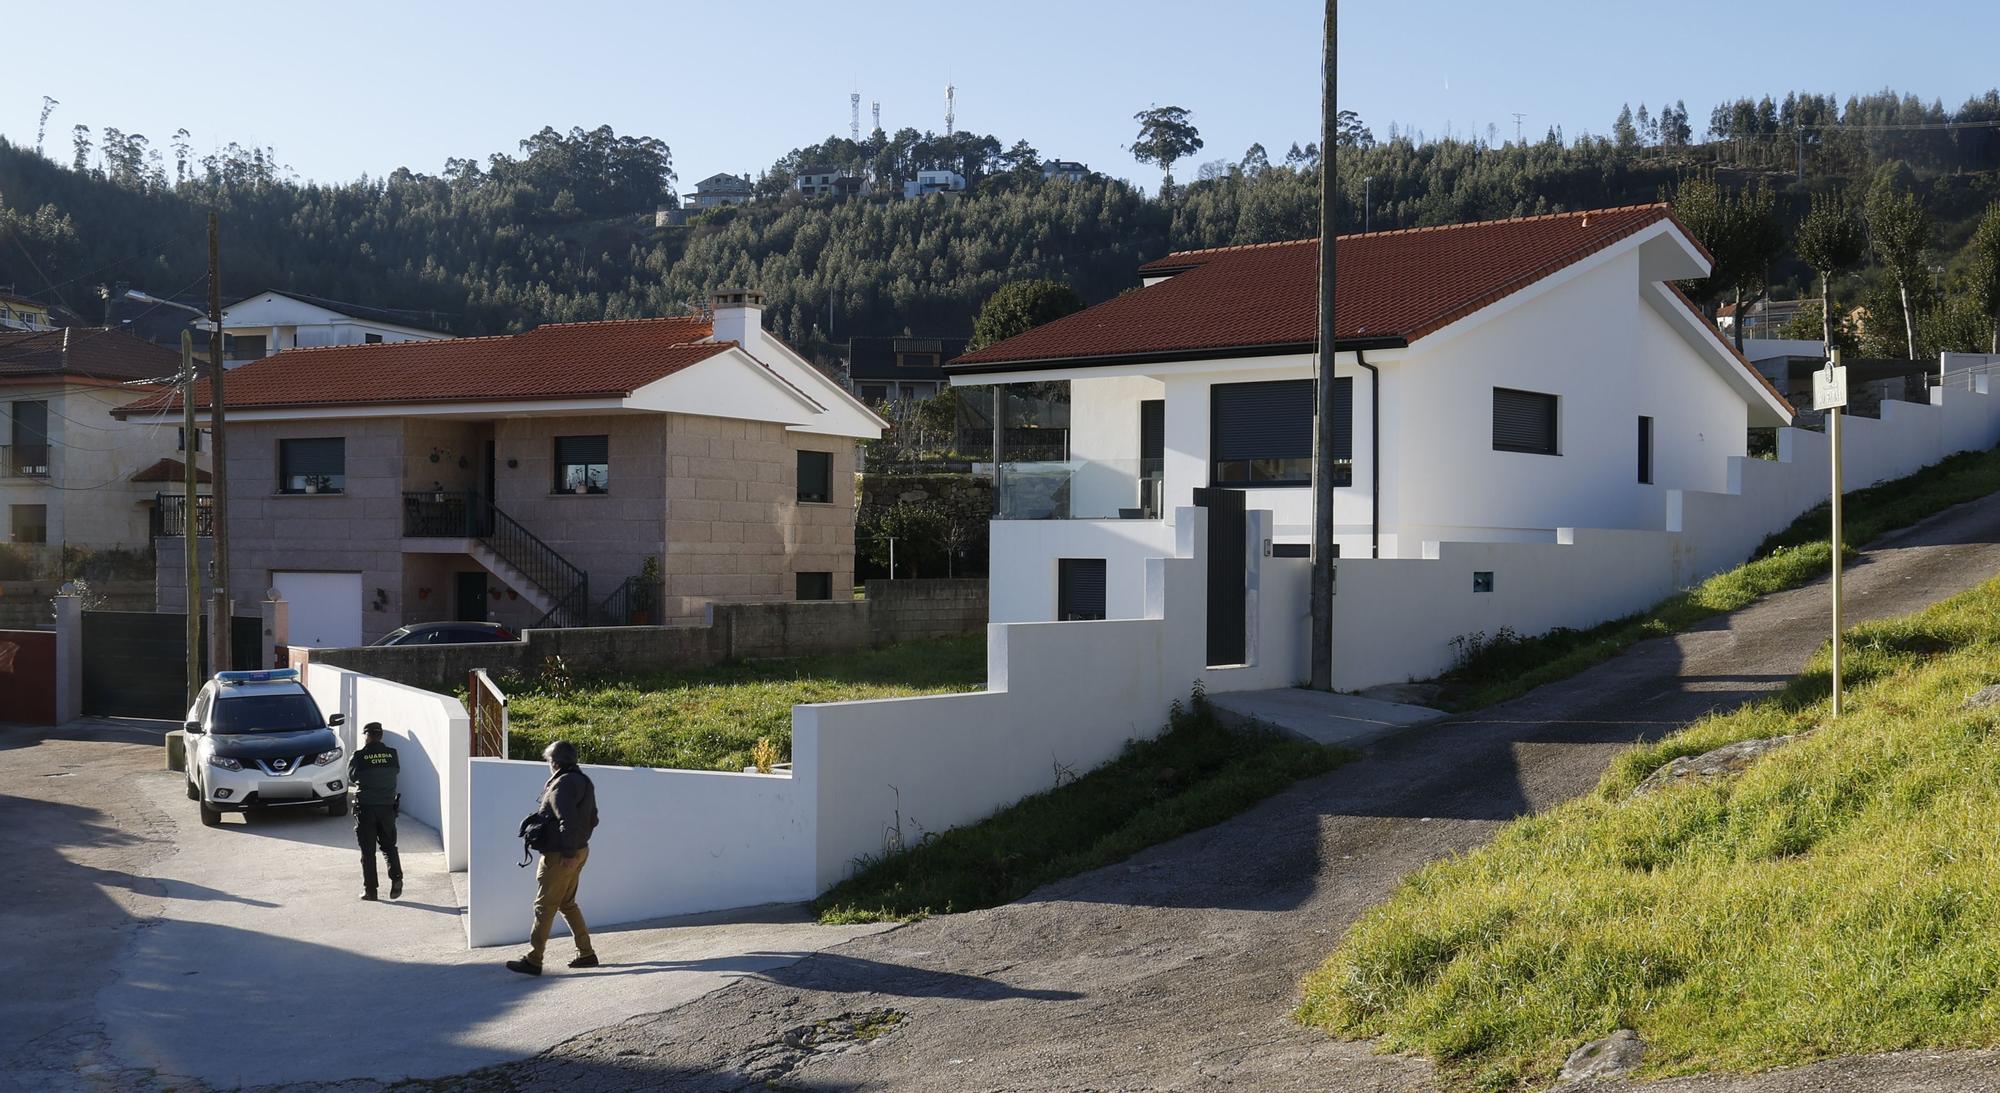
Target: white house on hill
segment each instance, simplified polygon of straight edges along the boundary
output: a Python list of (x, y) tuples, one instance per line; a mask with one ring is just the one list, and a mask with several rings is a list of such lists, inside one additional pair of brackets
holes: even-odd
[[(269, 290), (225, 306), (222, 325), (226, 337), (224, 359), (232, 367), (292, 348), (434, 340), (452, 337), (446, 333), (414, 324), (419, 320), (433, 321), (426, 312), (356, 305), (298, 293)], [(196, 325), (205, 330), (210, 326), (203, 321)]]
[[(1746, 455), (1748, 428), (1789, 424), (1794, 408), (1711, 327), (1670, 282), (1704, 275), (1711, 259), (1661, 204), (1342, 237), (1338, 262), (1336, 543), (1342, 557), (1418, 558), (1434, 542), (1556, 542), (1558, 528), (1662, 528), (1668, 490), (1726, 490), (1730, 457)], [(1273, 512), (1272, 554), (1303, 554), (1309, 541), (1317, 244), (1309, 240), (1174, 253), (1141, 268), (1145, 287), (957, 359), (950, 369), (955, 387), (1068, 379), (1072, 397), (1072, 461), (1002, 465), (992, 552), (994, 622), (1139, 616), (1146, 558), (1172, 555), (1172, 514), (1205, 486), (1244, 491), (1247, 508)]]

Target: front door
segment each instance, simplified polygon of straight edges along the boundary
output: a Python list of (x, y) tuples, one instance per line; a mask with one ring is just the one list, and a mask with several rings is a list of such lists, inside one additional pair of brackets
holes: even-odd
[(488, 574), (482, 571), (456, 573), (455, 582), (455, 621), (483, 622), (488, 620)]

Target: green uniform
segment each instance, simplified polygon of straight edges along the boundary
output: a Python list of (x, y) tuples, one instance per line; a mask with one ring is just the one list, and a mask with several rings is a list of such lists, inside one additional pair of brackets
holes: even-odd
[(403, 876), (396, 839), (397, 791), (399, 759), (395, 749), (378, 742), (358, 749), (351, 758), (348, 768), (348, 778), (355, 791), (356, 836), (360, 848), (365, 891), (372, 895), (378, 888), (376, 851), (379, 844), (391, 882), (399, 882)]

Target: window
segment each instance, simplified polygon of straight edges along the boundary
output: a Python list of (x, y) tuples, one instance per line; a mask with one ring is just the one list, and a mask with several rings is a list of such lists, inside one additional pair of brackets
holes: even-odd
[(344, 437), (328, 438), (290, 439), (279, 440), (280, 492), (289, 494), (312, 493), (339, 493), (344, 491)]
[(588, 435), (584, 436), (562, 436), (554, 438), (554, 492), (600, 494), (608, 493), (608, 435)]
[[(186, 426), (179, 426), (177, 430), (177, 450), (184, 452), (188, 450), (188, 438)], [(203, 442), (202, 437), (204, 430), (197, 428), (194, 434), (193, 450), (198, 453), (202, 451)]]
[(1652, 484), (1654, 480), (1653, 467), (1653, 418), (1641, 415), (1638, 419), (1637, 458), (1637, 481), (1642, 484)]
[[(1310, 486), (1313, 440), (1314, 380), (1217, 385), (1211, 389), (1211, 485), (1225, 488)], [(1352, 439), (1352, 377), (1336, 378), (1333, 409), (1336, 425), (1333, 451), (1336, 487), (1351, 485)]]
[(1491, 593), (1494, 589), (1494, 571), (1474, 571), (1473, 576), (1473, 593)]
[(379, 334), (370, 333), (364, 335), (364, 344), (379, 344), (383, 342), (383, 336)]
[(796, 576), (796, 599), (801, 601), (814, 600), (832, 600), (832, 576), (830, 572), (798, 572)]
[(801, 450), (797, 452), (797, 501), (801, 503), (830, 503), (832, 499), (832, 454), (825, 452)]
[(11, 422), (10, 447), (7, 451), (7, 471), (13, 475), (46, 476), (50, 474), (50, 459), (48, 429), (48, 403), (44, 400), (24, 400), (11, 403), (9, 417)]
[(1106, 563), (1104, 559), (1086, 559), (1067, 558), (1058, 560), (1057, 621), (1100, 620), (1106, 618)]
[(864, 384), (861, 389), (861, 398), (863, 402), (872, 405), (886, 401), (888, 397), (888, 386), (880, 384)]
[(897, 354), (897, 367), (935, 368), (940, 365), (940, 353), (931, 353), (902, 352)]
[(267, 335), (230, 335), (226, 358), (239, 360), (263, 358), (267, 351)]
[(1496, 387), (1493, 392), (1493, 448), (1497, 451), (1553, 455), (1560, 455), (1558, 440), (1557, 396)]
[(10, 511), (11, 540), (17, 543), (38, 544), (47, 543), (47, 505), (12, 505)]

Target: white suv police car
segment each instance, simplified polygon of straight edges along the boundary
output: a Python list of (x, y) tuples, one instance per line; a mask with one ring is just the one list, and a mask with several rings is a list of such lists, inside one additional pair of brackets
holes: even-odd
[(325, 718), (293, 669), (221, 672), (203, 688), (184, 719), (187, 796), (199, 804), (203, 825), (218, 826), (223, 812), (278, 807), (323, 806), (330, 815), (342, 815), (349, 809), (343, 751), (332, 729), (344, 722), (341, 714)]

